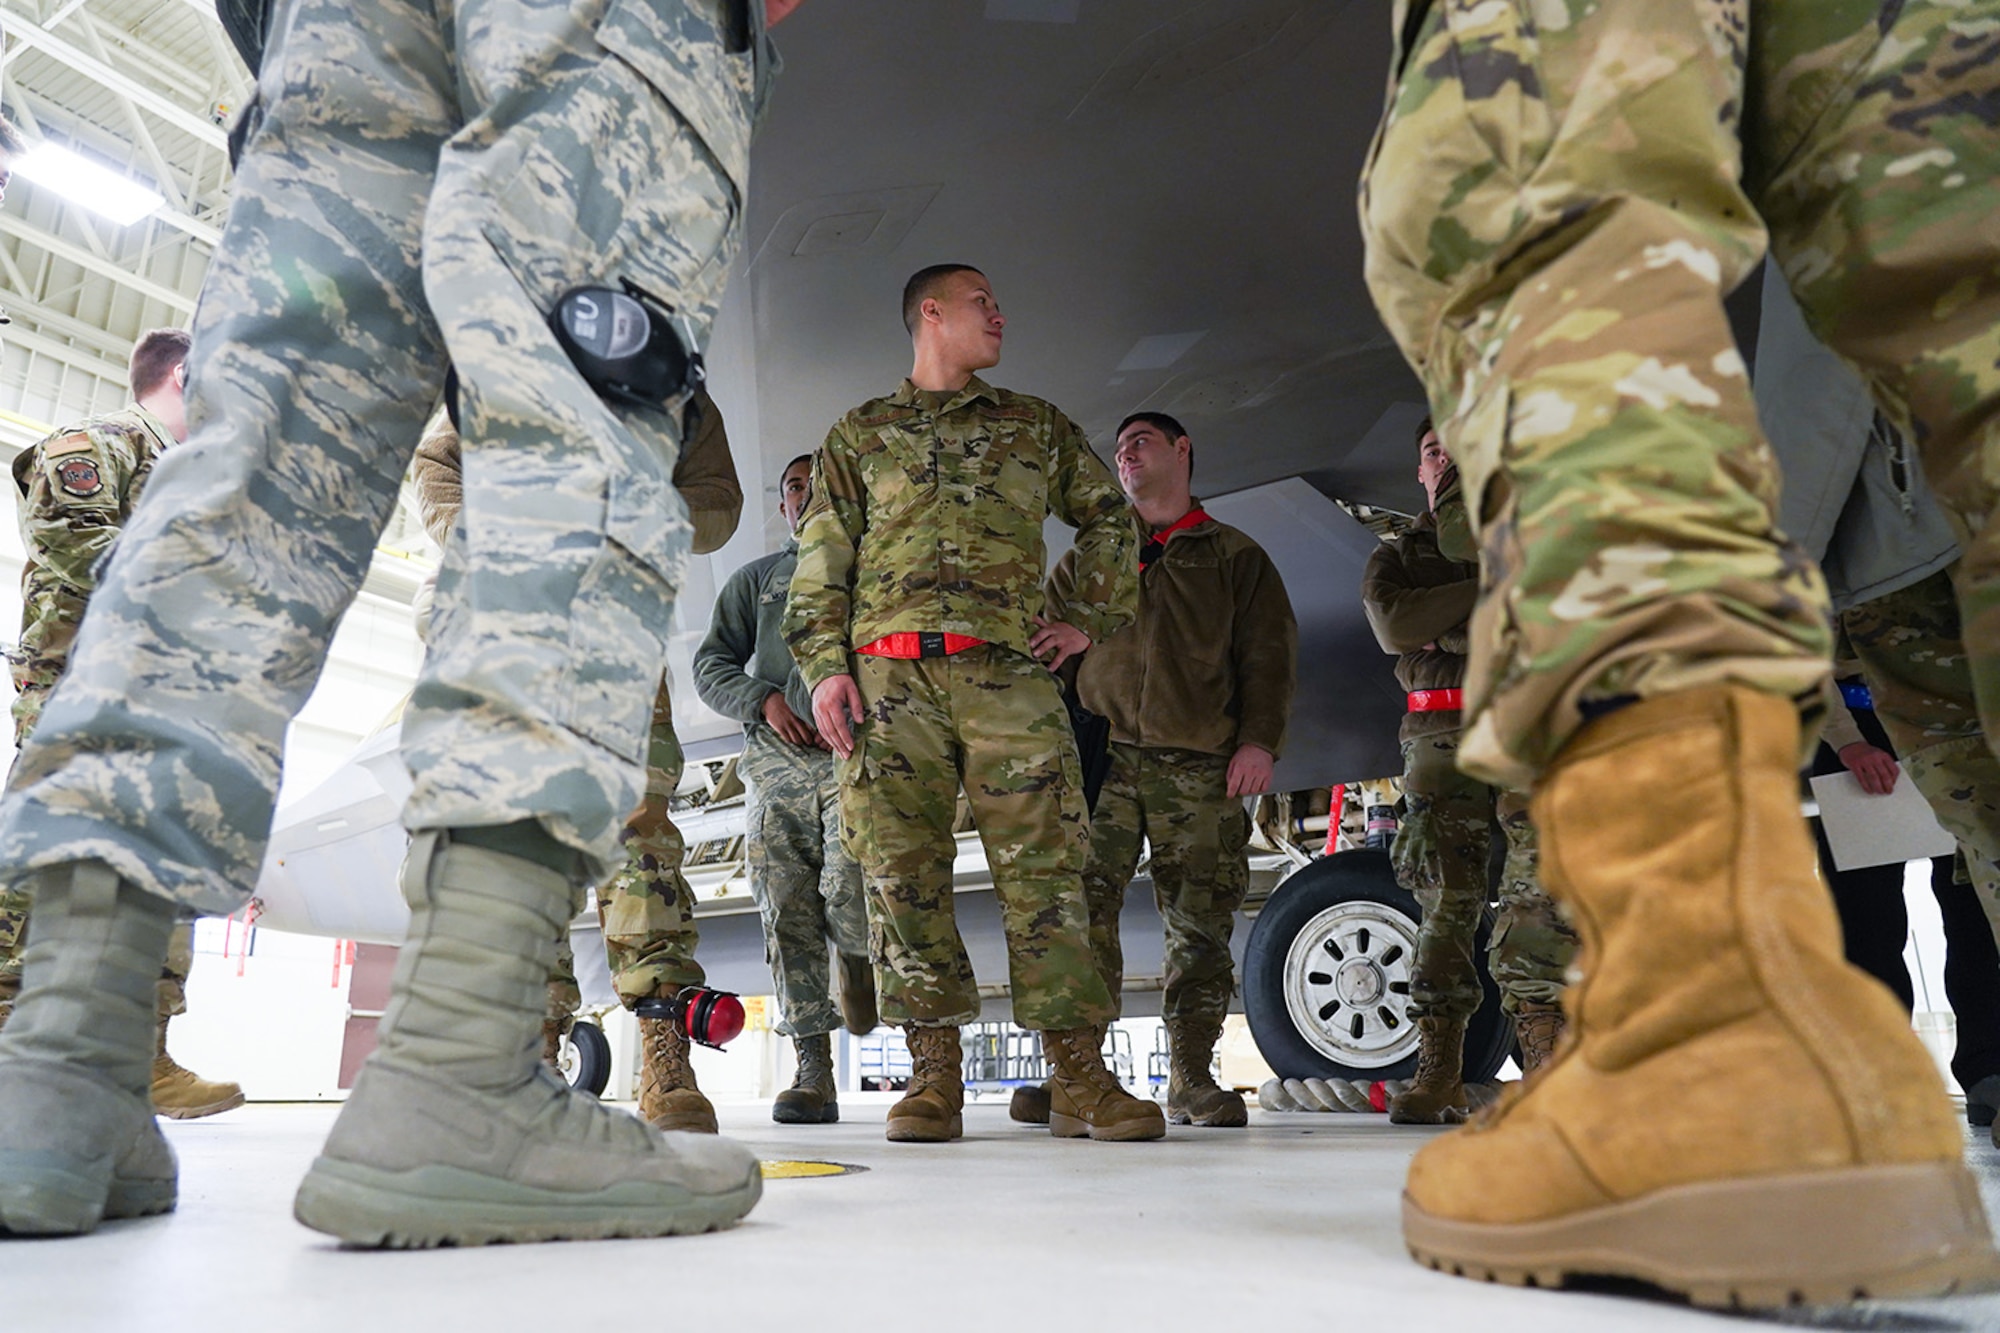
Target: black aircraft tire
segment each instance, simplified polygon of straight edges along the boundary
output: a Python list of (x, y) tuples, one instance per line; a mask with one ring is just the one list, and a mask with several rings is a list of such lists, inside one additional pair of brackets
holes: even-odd
[[(1409, 974), (1421, 912), (1413, 896), (1396, 883), (1387, 852), (1361, 848), (1318, 860), (1296, 872), (1271, 896), (1256, 919), (1246, 947), (1242, 991), (1246, 1016), (1261, 1054), (1280, 1078), (1322, 1077), (1365, 1081), (1407, 1079), (1417, 1065), (1416, 1032), (1406, 1013)], [(1484, 964), (1491, 923), (1489, 913), (1474, 942), (1482, 993), (1481, 1007), (1468, 1026), (1463, 1077), (1470, 1083), (1491, 1079), (1513, 1051), (1512, 1023), (1500, 1012), (1500, 996)]]
[(574, 1069), (568, 1070), (570, 1086), (593, 1096), (601, 1096), (610, 1079), (612, 1059), (610, 1043), (602, 1029), (595, 1023), (578, 1019), (564, 1039), (574, 1058)]

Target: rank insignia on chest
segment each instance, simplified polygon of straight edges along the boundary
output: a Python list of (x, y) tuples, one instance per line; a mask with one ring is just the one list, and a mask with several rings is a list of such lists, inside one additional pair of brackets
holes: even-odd
[(72, 457), (61, 460), (53, 470), (55, 480), (63, 492), (76, 498), (90, 498), (103, 491), (103, 483), (99, 469), (95, 461), (88, 458)]

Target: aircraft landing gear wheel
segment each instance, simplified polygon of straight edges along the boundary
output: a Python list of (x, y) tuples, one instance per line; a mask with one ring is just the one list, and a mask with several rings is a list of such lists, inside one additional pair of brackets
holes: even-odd
[[(1246, 946), (1242, 988), (1246, 1017), (1259, 1050), (1279, 1078), (1335, 1078), (1364, 1081), (1406, 1079), (1415, 1072), (1419, 1037), (1415, 1021), (1408, 1016), (1409, 988), (1421, 912), (1413, 896), (1397, 885), (1387, 851), (1359, 848), (1303, 866), (1280, 886), (1258, 915)], [(1513, 1025), (1500, 1010), (1500, 994), (1487, 972), (1485, 958), (1491, 923), (1483, 920), (1473, 946), (1483, 998), (1467, 1029), (1463, 1078), (1469, 1083), (1490, 1081), (1513, 1051)]]
[(600, 1096), (608, 1083), (611, 1071), (612, 1055), (609, 1040), (597, 1024), (586, 1020), (576, 1020), (565, 1037), (559, 1057), (558, 1068), (571, 1087), (594, 1096)]

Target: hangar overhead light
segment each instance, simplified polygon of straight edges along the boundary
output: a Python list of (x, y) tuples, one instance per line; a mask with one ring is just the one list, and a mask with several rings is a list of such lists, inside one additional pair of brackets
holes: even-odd
[(59, 145), (43, 141), (15, 161), (12, 172), (49, 189), (68, 200), (101, 215), (124, 227), (147, 217), (165, 204), (164, 196), (108, 168)]

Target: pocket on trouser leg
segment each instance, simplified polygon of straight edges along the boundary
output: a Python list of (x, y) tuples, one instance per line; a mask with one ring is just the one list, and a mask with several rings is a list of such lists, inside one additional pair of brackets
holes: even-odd
[(654, 705), (665, 660), (665, 637), (675, 593), (684, 575), (692, 535), (682, 509), (656, 481), (643, 477), (611, 477), (605, 522), (597, 550), (583, 574), (570, 608), (567, 665), (557, 716), (564, 725), (634, 763), (644, 764), (650, 756)]

